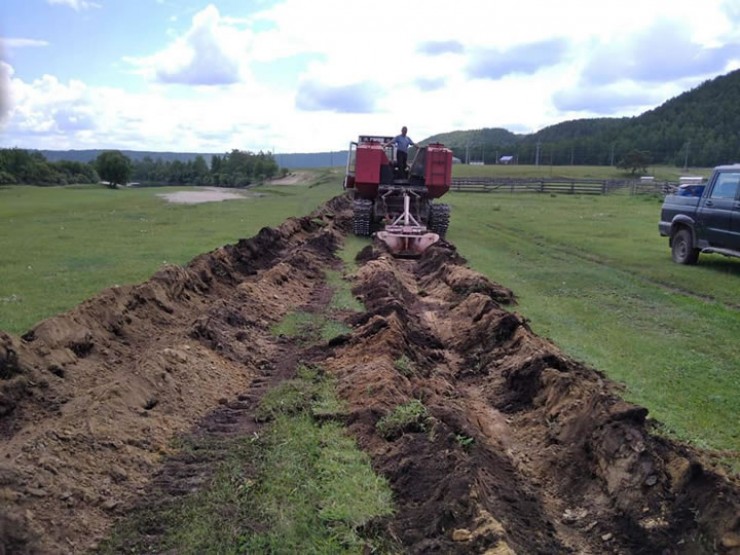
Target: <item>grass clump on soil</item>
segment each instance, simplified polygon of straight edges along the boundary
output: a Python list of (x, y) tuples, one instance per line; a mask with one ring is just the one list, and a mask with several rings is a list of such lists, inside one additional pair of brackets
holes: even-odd
[(269, 411), (274, 420), (268, 432), (258, 442), (260, 447), (259, 466), (261, 470), (250, 486), (251, 502), (248, 508), (248, 520), (254, 524), (253, 529), (241, 538), (240, 551), (251, 553), (358, 553), (366, 549), (378, 549), (387, 544), (379, 538), (362, 538), (362, 531), (375, 519), (392, 514), (392, 494), (386, 481), (373, 473), (367, 455), (358, 449), (338, 422), (325, 419), (327, 412), (336, 411), (341, 405), (334, 395), (332, 383), (315, 369), (304, 367), (290, 384), (277, 389), (261, 403), (261, 410)]
[(334, 338), (352, 332), (349, 327), (331, 316), (332, 312), (348, 311), (357, 312), (363, 310), (361, 303), (352, 295), (349, 282), (344, 278), (342, 272), (335, 270), (327, 270), (326, 275), (326, 281), (332, 292), (332, 297), (328, 307), (330, 315), (322, 313), (298, 310), (286, 314), (282, 320), (273, 326), (272, 333), (278, 336), (282, 335), (296, 339), (303, 345), (313, 344), (322, 341), (328, 341)]
[(296, 339), (300, 345), (308, 345), (324, 341), (328, 341), (337, 336), (348, 333), (352, 330), (344, 324), (324, 314), (304, 311), (297, 311), (286, 314), (284, 318), (272, 327), (272, 333), (277, 336), (284, 336)]
[(413, 362), (407, 355), (403, 354), (398, 358), (394, 362), (394, 368), (405, 377), (410, 377), (416, 374), (416, 370)]
[(426, 408), (421, 401), (415, 399), (411, 401), (397, 406), (388, 414), (380, 419), (376, 424), (376, 429), (380, 435), (386, 439), (391, 440), (398, 438), (404, 433), (409, 432), (422, 432), (426, 430), (429, 416)]
[(165, 506), (140, 510), (135, 517), (118, 526), (112, 538), (99, 549), (99, 553), (142, 552), (171, 552), (187, 554), (213, 553), (226, 554), (249, 553), (393, 553), (399, 551), (390, 539), (382, 537), (377, 521), (393, 514), (392, 493), (386, 481), (373, 473), (368, 455), (357, 448), (340, 423), (327, 417), (328, 412), (338, 412), (341, 405), (334, 393), (333, 383), (320, 369), (303, 365), (299, 368), (297, 377), (269, 392), (262, 400), (260, 410), (272, 419), (263, 431), (248, 439), (211, 441), (195, 438), (181, 443), (190, 452), (205, 456), (204, 451), (214, 453), (222, 460), (206, 488), (193, 495), (168, 501)]
[(254, 416), (260, 421), (274, 420), (279, 415), (292, 415), (304, 413), (309, 413), (314, 416), (325, 418), (329, 416), (335, 416), (343, 413), (343, 406), (334, 393), (333, 385), (317, 368), (306, 365), (299, 365), (296, 379), (286, 380), (265, 393)]
[(342, 272), (334, 270), (330, 270), (326, 272), (328, 286), (332, 287), (333, 293), (332, 300), (329, 307), (334, 310), (340, 310), (358, 312), (365, 310), (363, 306), (352, 293), (350, 283), (344, 276)]

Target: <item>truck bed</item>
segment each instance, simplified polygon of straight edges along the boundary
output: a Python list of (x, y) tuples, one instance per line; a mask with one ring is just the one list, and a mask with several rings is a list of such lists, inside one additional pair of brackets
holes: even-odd
[(700, 197), (687, 196), (676, 194), (666, 195), (662, 208), (659, 228), (661, 236), (669, 236), (672, 222), (674, 217), (679, 214), (694, 215), (699, 204)]

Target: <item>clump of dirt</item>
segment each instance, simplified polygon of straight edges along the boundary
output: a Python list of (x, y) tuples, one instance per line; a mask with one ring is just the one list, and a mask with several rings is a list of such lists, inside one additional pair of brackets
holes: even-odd
[[(349, 201), (340, 196), (312, 214), (200, 256), (184, 267), (167, 267), (141, 285), (109, 289), (65, 314), (46, 320), (21, 337), (0, 335), (0, 552), (83, 552), (95, 546), (127, 511), (158, 492), (183, 495), (200, 487), (213, 462), (186, 459), (172, 439), (190, 433), (215, 441), (253, 433), (255, 404), (264, 391), (286, 377), (298, 357), (317, 363), (337, 377), (338, 393), (348, 404), (347, 427), (394, 489), (398, 509), (387, 530), (411, 553), (737, 553), (740, 548), (739, 488), (737, 482), (704, 465), (702, 453), (651, 434), (646, 409), (623, 402), (616, 387), (601, 373), (577, 363), (531, 331), (524, 317), (512, 311), (515, 294), (469, 269), (451, 244), (440, 242), (415, 261), (395, 260), (379, 247), (365, 248), (351, 282), (366, 311), (346, 316), (353, 331), (303, 353), (271, 333), (271, 327), (295, 307), (310, 306), (315, 311), (326, 304), (325, 270), (338, 264), (333, 254), (350, 227)], [(382, 434), (377, 425), (385, 417), (404, 418), (403, 407), (415, 406), (414, 422), (396, 434)]]
[(331, 222), (334, 210), (330, 204), (312, 218), (290, 219), (276, 229), (266, 228), (254, 237), (198, 257), (185, 267), (167, 267), (139, 286), (111, 288), (64, 314), (45, 320), (19, 338), (0, 333), (0, 514), (0, 546), (12, 552), (83, 552), (98, 542), (122, 508), (146, 492), (149, 482), (172, 451), (172, 439), (192, 426), (219, 404), (237, 401), (281, 354), (269, 328), (297, 304), (311, 296), (341, 237)]
[[(354, 289), (368, 307), (350, 341), (335, 353), (329, 367), (340, 379), (340, 392), (353, 406), (350, 428), (373, 457), (378, 470), (391, 479), (400, 507), (392, 529), (411, 552), (483, 553), (663, 553), (731, 552), (737, 548), (738, 518), (738, 485), (703, 467), (693, 451), (650, 434), (646, 409), (621, 401), (616, 387), (598, 372), (569, 359), (553, 345), (532, 333), (524, 318), (504, 308), (514, 295), (469, 270), (451, 246), (443, 244), (432, 247), (418, 262), (395, 261), (379, 250), (363, 251)], [(421, 400), (429, 413), (425, 429), (388, 442), (376, 429), (380, 419), (415, 399)], [(414, 362), (414, 371), (399, 371), (396, 361), (401, 355)]]

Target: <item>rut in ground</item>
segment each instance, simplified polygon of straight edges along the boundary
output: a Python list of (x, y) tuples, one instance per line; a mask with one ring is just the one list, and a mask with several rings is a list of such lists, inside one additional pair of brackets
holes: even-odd
[[(388, 478), (395, 493), (396, 515), (384, 525), (408, 553), (736, 553), (740, 548), (739, 488), (737, 482), (708, 467), (701, 452), (651, 434), (646, 410), (625, 402), (605, 376), (568, 358), (549, 342), (533, 334), (522, 316), (513, 311), (514, 294), (468, 268), (450, 243), (435, 244), (419, 261), (397, 261), (375, 246), (361, 252), (352, 290), (364, 302), (365, 312), (346, 316), (353, 331), (303, 353), (273, 335), (270, 327), (299, 306), (320, 306), (315, 296), (325, 290), (325, 271), (339, 263), (333, 255), (350, 228), (347, 198), (338, 197), (315, 213), (196, 258), (187, 267), (167, 267), (142, 285), (110, 289), (69, 312), (42, 322), (21, 337), (0, 335), (0, 552), (85, 552), (105, 537), (113, 524), (157, 491), (184, 496), (206, 484), (213, 461), (188, 460), (171, 441), (185, 433), (220, 439), (253, 433), (255, 406), (264, 391), (289, 375), (296, 359), (309, 358), (337, 377), (338, 393), (349, 406), (348, 431), (371, 456), (375, 470)], [(381, 419), (413, 401), (424, 407), (424, 416), (389, 434), (378, 431)]]

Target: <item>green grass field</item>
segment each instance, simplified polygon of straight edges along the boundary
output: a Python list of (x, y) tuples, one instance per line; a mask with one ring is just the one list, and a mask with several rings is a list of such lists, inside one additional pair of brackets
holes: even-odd
[[(740, 324), (740, 260), (703, 255), (695, 268), (673, 264), (666, 240), (657, 234), (660, 199), (627, 195), (585, 196), (485, 193), (451, 193), (445, 199), (454, 208), (449, 238), (474, 268), (516, 292), (520, 304), (514, 309), (526, 316), (536, 332), (553, 340), (569, 355), (607, 373), (612, 379), (625, 384), (625, 397), (648, 407), (655, 418), (664, 424), (667, 432), (700, 446), (725, 451), (736, 466), (740, 447), (740, 347), (736, 339)], [(91, 188), (0, 187), (0, 329), (20, 334), (41, 319), (68, 309), (109, 285), (144, 281), (165, 262), (183, 264), (199, 254), (252, 235), (265, 225), (276, 225), (291, 215), (302, 215), (342, 190), (339, 171), (318, 173), (316, 186), (264, 187), (252, 191), (261, 194), (246, 201), (185, 205), (168, 204), (156, 196), (166, 189), (111, 190)], [(574, 177), (617, 178), (620, 173), (608, 168), (559, 168)], [(518, 171), (517, 176), (535, 177), (550, 168), (492, 166), (485, 171)], [(674, 179), (682, 173), (678, 168), (656, 169), (656, 178)], [(352, 238), (343, 257), (347, 260), (367, 242)]]
[(740, 344), (736, 341), (740, 325), (740, 259), (703, 255), (697, 267), (683, 267), (672, 262), (667, 242), (657, 231), (660, 203), (657, 199), (620, 195), (596, 197), (455, 193), (448, 198), (455, 214), (465, 214), (464, 218), (454, 218), (448, 236), (474, 268), (514, 290), (520, 302), (516, 310), (527, 317), (536, 333), (550, 338), (573, 357), (603, 371), (626, 386), (625, 397), (649, 408), (653, 416), (664, 424), (667, 431), (700, 446), (737, 451), (740, 447), (740, 423), (737, 408), (740, 404)]
[(68, 309), (109, 286), (143, 282), (165, 263), (184, 264), (197, 255), (257, 233), (263, 226), (276, 226), (289, 216), (306, 214), (341, 190), (341, 178), (326, 171), (317, 173), (317, 185), (312, 187), (261, 187), (246, 201), (214, 202), (190, 205), (169, 203), (157, 195), (196, 188), (178, 187), (111, 190), (100, 187), (0, 187), (0, 330), (22, 333), (40, 320)]

